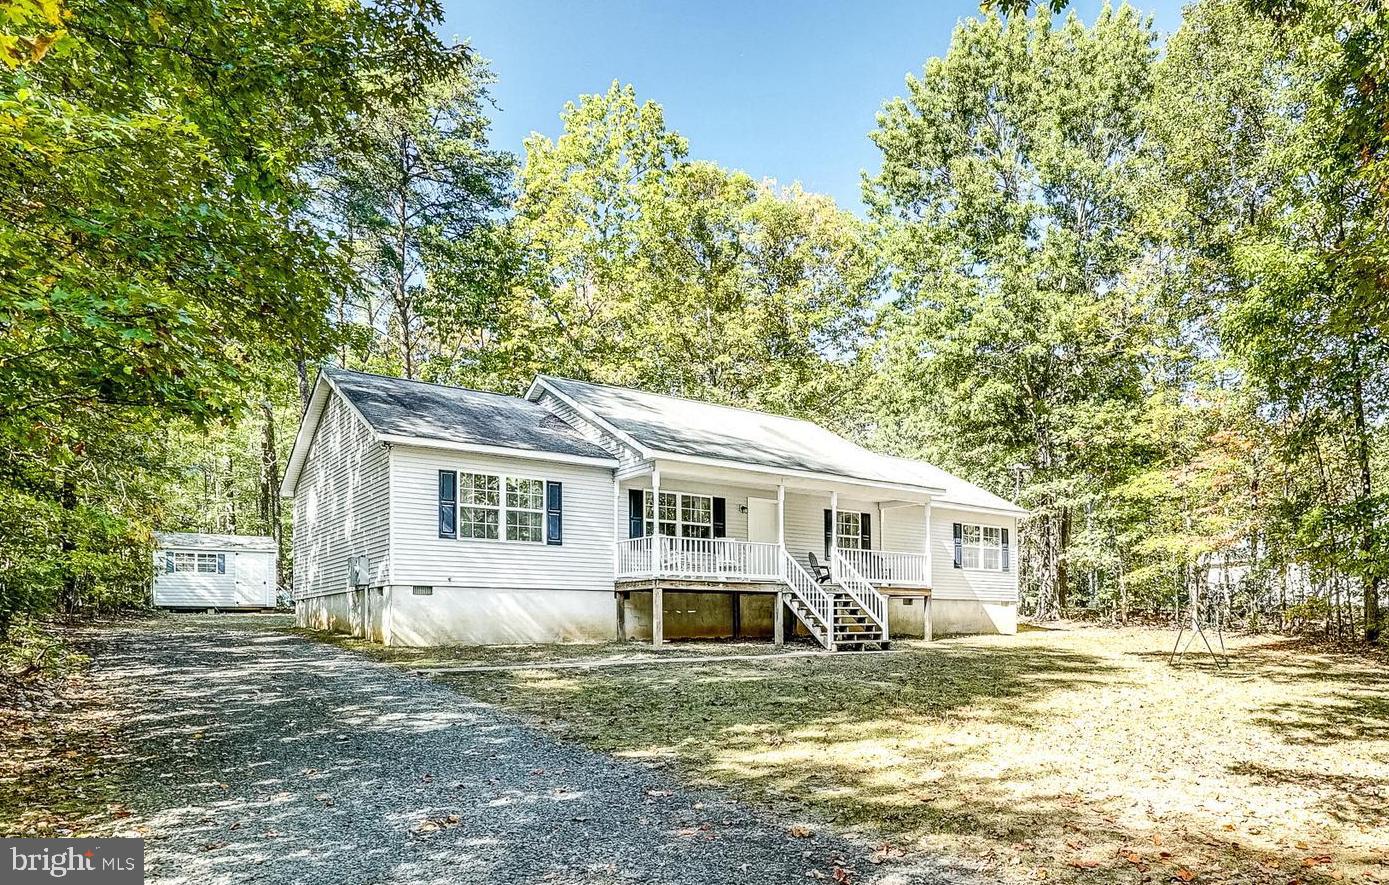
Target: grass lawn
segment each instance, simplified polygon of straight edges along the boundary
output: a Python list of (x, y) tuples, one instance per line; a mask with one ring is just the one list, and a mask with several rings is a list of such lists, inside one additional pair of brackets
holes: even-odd
[[(720, 787), (799, 819), (830, 822), (880, 844), (883, 861), (928, 850), (1007, 881), (1389, 882), (1389, 660), (1320, 650), (1271, 636), (1232, 640), (1233, 667), (1220, 673), (1193, 654), (1175, 668), (1166, 663), (1170, 631), (1087, 629), (895, 644), (902, 654), (651, 665), (585, 670), (545, 668), (545, 661), (648, 652), (632, 646), (602, 646), (439, 652), (376, 649), (375, 655), (404, 663), (534, 662), (530, 669), (435, 676), (480, 699), (520, 712), (557, 733), (622, 757), (666, 761), (689, 782)], [(660, 654), (734, 650), (716, 645), (682, 644)]]

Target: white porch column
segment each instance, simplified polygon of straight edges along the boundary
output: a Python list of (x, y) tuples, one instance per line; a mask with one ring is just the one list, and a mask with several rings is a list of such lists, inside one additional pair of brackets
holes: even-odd
[(924, 517), (923, 521), (924, 529), (924, 551), (926, 559), (927, 579), (929, 584), (933, 573), (932, 568), (931, 520), (931, 502), (929, 498), (923, 506), (924, 512)]
[(660, 573), (660, 533), (661, 529), (660, 512), (660, 467), (653, 467), (652, 474), (652, 489), (653, 517), (652, 534), (650, 543), (651, 555), (651, 573), (654, 580)]
[(785, 488), (784, 484), (778, 484), (777, 506), (778, 526), (778, 533), (779, 543), (782, 548), (785, 548)]
[(615, 577), (619, 572), (621, 562), (619, 552), (619, 546), (624, 534), (622, 529), (623, 523), (621, 504), (621, 484), (614, 470), (613, 478), (614, 482), (613, 509), (614, 529), (613, 562)]

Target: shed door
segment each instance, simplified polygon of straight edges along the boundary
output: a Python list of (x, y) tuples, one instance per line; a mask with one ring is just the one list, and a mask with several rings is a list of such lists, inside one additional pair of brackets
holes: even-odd
[(268, 557), (254, 553), (239, 553), (235, 555), (236, 604), (246, 606), (260, 606), (269, 604), (269, 580)]

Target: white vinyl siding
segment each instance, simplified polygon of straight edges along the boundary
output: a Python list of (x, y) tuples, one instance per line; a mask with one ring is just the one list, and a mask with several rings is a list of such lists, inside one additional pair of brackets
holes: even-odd
[[(507, 590), (598, 590), (613, 591), (613, 482), (611, 468), (568, 464), (516, 457), (453, 452), (398, 444), (391, 454), (391, 547), (394, 563), (392, 584)], [(461, 516), (459, 539), (438, 537), (438, 471), (458, 471), (460, 503), (469, 497), (462, 474), (470, 473), (500, 478), (500, 538), (494, 541), (469, 539)], [(542, 539), (544, 535), (544, 480), (563, 483), (563, 544), (553, 545), (507, 537), (507, 524), (517, 526), (517, 535), (535, 513)], [(541, 499), (513, 484), (509, 493), (506, 476), (540, 482)], [(507, 521), (507, 512), (518, 514), (516, 520)], [(517, 506), (508, 512), (508, 496)]]
[[(335, 392), (330, 396), (308, 452), (294, 496), (293, 533), (293, 586), (296, 597), (348, 591), (350, 558), (366, 554), (372, 586), (389, 582), (389, 506), (391, 493), (388, 452)], [(437, 511), (433, 528), (437, 535)]]
[[(273, 582), (275, 553), (259, 551), (235, 551), (207, 552), (159, 548), (154, 557), (153, 605), (170, 608), (205, 608), (270, 607), (276, 603), (276, 589)], [(262, 560), (263, 573), (267, 578), (266, 584), (238, 589), (237, 557), (252, 557)], [(175, 572), (167, 572), (169, 556), (174, 558)]]
[[(931, 513), (932, 571), (933, 594), (936, 599), (1015, 603), (1017, 599), (1017, 549), (1016, 520), (1009, 516), (985, 514), (977, 511), (960, 510), (933, 505)], [(989, 526), (1009, 530), (1010, 564), (1008, 571), (965, 568), (954, 568), (954, 546), (953, 527), (954, 523)]]

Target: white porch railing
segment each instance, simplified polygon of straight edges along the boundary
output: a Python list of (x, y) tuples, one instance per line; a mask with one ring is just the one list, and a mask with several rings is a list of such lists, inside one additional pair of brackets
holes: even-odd
[(831, 574), (838, 585), (853, 598), (860, 608), (874, 618), (883, 631), (883, 636), (887, 637), (887, 601), (843, 555), (844, 551), (835, 548), (831, 556)]
[(615, 544), (615, 570), (618, 578), (648, 577), (652, 575), (652, 537), (639, 537), (620, 540)]
[(875, 585), (925, 587), (930, 586), (930, 559), (926, 554), (893, 552), (873, 550), (842, 549), (840, 553), (845, 561), (849, 564), (869, 583)]
[(723, 538), (714, 539), (661, 536), (619, 540), (616, 546), (616, 572), (619, 579), (651, 577), (671, 577), (708, 580), (733, 580), (778, 582), (783, 580), (782, 554), (780, 545), (773, 543), (750, 542)]

